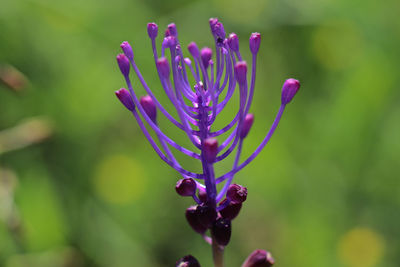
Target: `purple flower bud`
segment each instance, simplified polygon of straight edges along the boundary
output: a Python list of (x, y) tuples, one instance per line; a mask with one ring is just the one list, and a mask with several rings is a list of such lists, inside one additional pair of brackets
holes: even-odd
[(245, 116), (243, 123), (242, 130), (241, 128), (240, 138), (244, 139), (248, 134), (253, 124), (254, 120), (254, 115), (249, 113)]
[(281, 100), (282, 104), (286, 105), (286, 104), (290, 103), (292, 99), (296, 94), (300, 87), (300, 83), (298, 80), (290, 78), (285, 81), (282, 88), (282, 93)]
[(208, 138), (204, 140), (204, 147), (203, 152), (205, 156), (206, 161), (209, 163), (210, 163), (214, 162), (218, 152), (218, 140), (215, 138)]
[(130, 67), (130, 63), (128, 58), (123, 54), (118, 54), (116, 58), (121, 72), (124, 76), (128, 76), (129, 75)]
[(237, 80), (239, 84), (240, 85), (244, 85), (246, 84), (247, 66), (246, 62), (244, 61), (240, 61), (238, 62), (237, 62), (234, 68), (235, 72), (235, 75)]
[(168, 30), (170, 35), (173, 36), (177, 36), (177, 31), (175, 23), (172, 23), (168, 25)]
[(229, 243), (231, 235), (231, 221), (227, 219), (222, 218), (218, 218), (213, 224), (211, 230), (212, 234), (214, 237), (217, 243), (222, 246), (225, 246)]
[(190, 59), (186, 57), (185, 59), (184, 57), (184, 60), (185, 64), (190, 65), (191, 65), (191, 60)]
[(178, 63), (180, 62), (181, 58), (178, 54), (175, 58), (175, 62)]
[(200, 52), (198, 48), (198, 47), (195, 42), (191, 42), (188, 46), (188, 49), (190, 53), (194, 58), (198, 58), (200, 56)]
[(129, 91), (124, 88), (122, 88), (114, 92), (120, 101), (128, 110), (132, 111), (135, 109), (135, 105), (134, 104), (131, 96), (129, 92)]
[(176, 38), (173, 36), (168, 36), (164, 38), (162, 45), (163, 48), (175, 48), (176, 44)]
[(152, 40), (156, 38), (158, 34), (158, 27), (156, 23), (148, 23), (147, 25), (147, 29), (148, 35)]
[(215, 34), (215, 25), (218, 23), (218, 19), (216, 18), (210, 18), (209, 21), (209, 23), (212, 34)]
[(146, 113), (155, 124), (156, 122), (157, 114), (157, 110), (154, 102), (150, 96), (149, 95), (145, 95), (140, 98), (140, 103)]
[(132, 61), (134, 57), (133, 51), (130, 45), (127, 41), (123, 41), (125, 42), (122, 42), (120, 46), (122, 49), (125, 55), (128, 59)]
[(198, 217), (199, 222), (205, 227), (207, 228), (211, 227), (212, 223), (214, 222), (217, 217), (217, 213), (215, 209), (210, 207), (209, 206), (205, 204), (200, 204), (202, 205), (198, 205), (196, 209)]
[(203, 64), (206, 69), (207, 69), (207, 68), (209, 64), (209, 62), (212, 57), (212, 49), (211, 49), (207, 47), (206, 47), (201, 50), (201, 59)]
[(214, 32), (216, 36), (222, 39), (225, 39), (226, 34), (222, 23), (221, 22), (217, 22), (214, 26)]
[(261, 37), (260, 33), (252, 33), (250, 37), (249, 43), (251, 52), (254, 54), (258, 53), (259, 47), (260, 47)]
[(242, 267), (271, 267), (275, 262), (270, 253), (264, 250), (256, 250), (250, 254), (243, 264)]
[(182, 196), (193, 196), (195, 193), (197, 188), (196, 183), (192, 178), (186, 178), (178, 181), (175, 187), (177, 193)]
[(200, 234), (204, 234), (207, 229), (207, 227), (203, 226), (204, 225), (200, 223), (197, 208), (196, 206), (192, 206), (188, 208), (185, 213), (185, 216), (189, 224), (195, 232), (199, 233)]
[(231, 33), (229, 36), (228, 40), (228, 44), (231, 50), (236, 52), (239, 51), (239, 41), (237, 35), (235, 33)]
[(233, 184), (229, 186), (226, 196), (227, 194), (227, 199), (230, 200), (231, 203), (235, 204), (244, 202), (247, 198), (247, 188), (237, 184)]
[(185, 256), (176, 262), (176, 267), (200, 267), (200, 265), (196, 258), (191, 255), (186, 255), (188, 256)]
[(207, 201), (207, 194), (205, 190), (200, 190), (199, 188), (198, 196), (201, 202), (204, 203)]
[[(220, 214), (222, 217), (223, 218), (227, 219), (232, 220), (237, 217), (241, 209), (242, 205), (242, 203), (235, 203), (235, 204), (230, 202), (226, 207), (221, 210), (220, 209)], [(224, 199), (220, 204), (220, 205), (224, 205), (227, 201), (229, 201), (228, 199)]]
[(160, 73), (164, 78), (168, 78), (170, 73), (170, 68), (168, 60), (164, 57), (158, 59), (157, 60), (156, 64), (158, 69)]

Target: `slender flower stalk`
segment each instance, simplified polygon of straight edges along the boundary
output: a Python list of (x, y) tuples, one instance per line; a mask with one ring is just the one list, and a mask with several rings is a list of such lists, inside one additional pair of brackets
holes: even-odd
[[(175, 189), (179, 195), (192, 197), (197, 204), (186, 209), (186, 219), (195, 232), (199, 233), (207, 243), (211, 244), (215, 266), (223, 266), (223, 252), (231, 237), (231, 221), (238, 215), (247, 196), (247, 188), (237, 184), (232, 184), (235, 174), (249, 164), (261, 151), (266, 146), (277, 127), (287, 104), (291, 102), (301, 84), (295, 79), (286, 80), (282, 88), (281, 105), (275, 119), (266, 136), (252, 154), (242, 162), (240, 160), (243, 144), (249, 133), (254, 121), (254, 115), (249, 113), (255, 91), (257, 55), (260, 47), (261, 37), (260, 33), (252, 33), (249, 40), (249, 45), (252, 56), (250, 84), (248, 80), (248, 66), (240, 54), (238, 36), (233, 32), (227, 37), (222, 23), (213, 17), (209, 22), (215, 46), (214, 51), (207, 47), (201, 49), (193, 42), (187, 46), (191, 58), (184, 57), (175, 23), (168, 24), (160, 49), (157, 46), (158, 26), (154, 23), (148, 23), (147, 30), (151, 45), (156, 69), (164, 92), (175, 108), (177, 114), (170, 114), (157, 99), (143, 77), (135, 61), (131, 45), (126, 41), (121, 44), (123, 53), (117, 56), (118, 65), (128, 87), (114, 92), (122, 104), (132, 113), (145, 136), (159, 157), (183, 176), (177, 183)], [(231, 122), (221, 129), (216, 129), (212, 126), (217, 117), (224, 109), (236, 90), (239, 90), (239, 107)], [(157, 122), (164, 117), (185, 133), (193, 145), (187, 149), (173, 140), (160, 129)], [(202, 173), (196, 173), (184, 168), (171, 151), (171, 147), (188, 156), (198, 160), (202, 167)], [(243, 266), (257, 266), (258, 262), (267, 261), (270, 267), (273, 263), (269, 253), (257, 250), (247, 260)], [(230, 156), (235, 150), (234, 161), (231, 169), (219, 177), (215, 177), (215, 164)], [(130, 78), (131, 68), (136, 75), (147, 94), (139, 98), (136, 94)], [(178, 261), (176, 266), (200, 266), (196, 259), (189, 255)], [(146, 122), (155, 133), (158, 143), (153, 138), (145, 127)], [(221, 134), (231, 132), (225, 139), (220, 138)], [(222, 188), (218, 193), (217, 184), (224, 182)], [(190, 83), (189, 75), (191, 75), (195, 83)], [(208, 229), (211, 236), (206, 235)]]

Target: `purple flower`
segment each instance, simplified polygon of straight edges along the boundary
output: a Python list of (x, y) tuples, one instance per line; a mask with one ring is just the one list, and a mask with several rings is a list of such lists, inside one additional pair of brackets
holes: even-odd
[[(210, 238), (205, 235), (206, 229), (211, 229), (213, 240), (219, 244), (213, 248), (217, 250), (229, 243), (231, 231), (231, 220), (237, 216), (247, 195), (247, 188), (232, 183), (234, 175), (254, 160), (268, 142), (276, 129), (286, 106), (298, 91), (300, 84), (296, 79), (289, 79), (283, 84), (280, 108), (272, 125), (258, 147), (244, 161), (240, 162), (243, 143), (250, 131), (255, 116), (249, 113), (255, 89), (257, 55), (260, 47), (261, 37), (259, 33), (250, 34), (249, 45), (252, 55), (251, 67), (248, 80), (248, 66), (240, 54), (238, 36), (234, 33), (230, 33), (227, 39), (223, 24), (215, 18), (211, 18), (209, 23), (215, 46), (215, 50), (206, 47), (200, 50), (194, 41), (187, 46), (191, 58), (184, 57), (176, 25), (172, 23), (168, 25), (160, 48), (157, 47), (156, 41), (158, 26), (154, 23), (149, 23), (147, 29), (152, 48), (154, 62), (162, 89), (174, 106), (176, 113), (171, 115), (157, 99), (140, 72), (134, 58), (132, 48), (126, 41), (120, 45), (124, 53), (117, 56), (118, 65), (125, 79), (128, 90), (117, 91), (116, 93), (121, 102), (130, 110), (144, 134), (159, 157), (183, 176), (176, 186), (176, 191), (183, 196), (192, 196), (197, 205), (186, 209), (186, 217), (192, 228), (210, 242)], [(189, 148), (184, 147), (164, 133), (157, 123), (157, 113), (183, 132), (193, 145)], [(236, 89), (239, 94), (239, 107), (232, 119), (225, 127), (216, 130), (214, 123), (234, 94)], [(198, 160), (202, 167), (202, 173), (197, 173), (182, 167), (171, 151), (171, 147), (188, 156)], [(216, 164), (235, 153), (232, 168), (217, 178), (214, 170)], [(137, 96), (133, 87), (129, 75), (131, 67), (147, 94), (144, 98)], [(156, 142), (146, 127), (145, 122), (155, 132)], [(218, 193), (217, 184), (225, 183)], [(225, 140), (220, 136), (230, 131)]]

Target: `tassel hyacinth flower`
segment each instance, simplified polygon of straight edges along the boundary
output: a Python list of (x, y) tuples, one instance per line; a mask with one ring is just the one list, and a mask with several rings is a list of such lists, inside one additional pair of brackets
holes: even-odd
[[(282, 89), (281, 104), (275, 119), (265, 137), (251, 155), (241, 163), (240, 159), (243, 143), (248, 135), (254, 121), (254, 115), (249, 112), (252, 102), (255, 88), (257, 55), (260, 47), (261, 35), (257, 33), (252, 33), (249, 40), (249, 45), (252, 56), (250, 82), (248, 80), (248, 66), (240, 54), (238, 36), (233, 32), (227, 37), (222, 23), (213, 17), (209, 22), (216, 49), (204, 48), (200, 50), (194, 41), (187, 46), (191, 58), (184, 57), (176, 26), (172, 23), (167, 26), (160, 50), (156, 47), (156, 39), (158, 35), (158, 26), (154, 23), (149, 23), (147, 29), (151, 42), (155, 65), (163, 90), (176, 109), (176, 116), (171, 115), (157, 99), (140, 72), (134, 58), (133, 50), (128, 42), (122, 42), (121, 47), (124, 52), (116, 57), (120, 70), (124, 77), (128, 89), (123, 88), (114, 92), (122, 104), (132, 113), (145, 136), (160, 158), (183, 176), (176, 184), (176, 191), (179, 195), (192, 197), (196, 205), (189, 207), (186, 211), (186, 218), (190, 226), (212, 246), (213, 256), (215, 266), (223, 266), (223, 249), (229, 242), (231, 234), (231, 222), (238, 214), (247, 196), (247, 188), (233, 183), (234, 175), (254, 160), (269, 141), (277, 126), (285, 109), (299, 89), (301, 83), (294, 79), (289, 79), (284, 82)], [(194, 148), (185, 148), (167, 136), (157, 125), (161, 115), (185, 133)], [(213, 124), (217, 117), (224, 109), (237, 89), (239, 93), (239, 107), (232, 119), (225, 127), (216, 130)], [(188, 156), (198, 160), (202, 167), (202, 173), (196, 173), (186, 169), (179, 163), (172, 152), (171, 147)], [(219, 177), (215, 175), (214, 164), (226, 159), (230, 154), (234, 154), (234, 161), (231, 169)], [(137, 96), (131, 82), (130, 76), (131, 68), (148, 95), (141, 97)], [(155, 141), (147, 129), (145, 123), (154, 131), (158, 142)], [(218, 140), (219, 136), (231, 132), (224, 140)], [(217, 185), (224, 183), (221, 190), (217, 192)], [(243, 266), (253, 266), (246, 261)], [(207, 236), (206, 231), (210, 230), (211, 237)]]

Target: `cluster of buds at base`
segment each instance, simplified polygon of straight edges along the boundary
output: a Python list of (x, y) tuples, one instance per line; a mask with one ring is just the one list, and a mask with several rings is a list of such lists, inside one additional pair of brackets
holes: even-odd
[[(175, 115), (170, 114), (158, 100), (144, 79), (136, 63), (131, 45), (127, 41), (121, 44), (123, 53), (117, 56), (118, 65), (128, 87), (116, 91), (116, 95), (121, 102), (134, 116), (140, 128), (159, 157), (170, 166), (180, 173), (183, 179), (177, 182), (176, 190), (180, 196), (191, 196), (197, 205), (187, 209), (186, 218), (194, 230), (209, 240), (205, 235), (206, 230), (211, 228), (212, 240), (224, 246), (229, 242), (231, 230), (231, 220), (237, 216), (247, 195), (247, 189), (232, 182), (235, 174), (251, 163), (266, 145), (275, 131), (287, 104), (291, 102), (301, 85), (296, 79), (289, 79), (284, 82), (282, 89), (281, 104), (275, 119), (261, 143), (249, 157), (240, 163), (240, 158), (244, 141), (248, 135), (254, 121), (254, 116), (249, 111), (253, 100), (256, 76), (256, 62), (262, 36), (258, 33), (252, 33), (249, 39), (249, 46), (252, 56), (250, 79), (248, 80), (248, 66), (240, 54), (238, 36), (233, 32), (227, 37), (222, 23), (213, 17), (209, 22), (216, 50), (206, 47), (200, 50), (194, 41), (187, 46), (191, 58), (184, 56), (175, 23), (168, 24), (161, 47), (157, 49), (158, 26), (154, 23), (148, 23), (147, 30), (151, 43), (154, 61), (163, 91), (172, 103), (176, 111)], [(165, 134), (158, 124), (160, 118), (159, 113), (179, 129), (183, 131), (195, 149), (184, 147)], [(223, 128), (215, 129), (214, 124), (218, 115), (226, 108), (236, 90), (238, 93), (238, 109), (228, 124)], [(171, 152), (171, 148), (200, 161), (203, 171), (199, 173), (185, 169)], [(231, 169), (217, 178), (214, 169), (216, 164), (230, 156), (234, 154), (234, 162)], [(130, 76), (131, 69), (135, 73), (147, 96), (137, 97)], [(217, 184), (225, 183), (218, 193)], [(148, 128), (153, 130), (158, 141), (149, 132)], [(224, 140), (220, 136), (229, 132)]]

